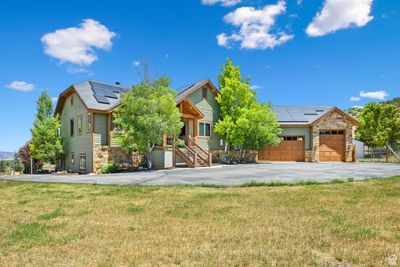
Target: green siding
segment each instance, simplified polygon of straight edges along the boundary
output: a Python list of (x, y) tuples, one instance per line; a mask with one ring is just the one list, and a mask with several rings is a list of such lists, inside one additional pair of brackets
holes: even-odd
[(283, 131), (281, 135), (305, 136), (305, 148), (306, 150), (310, 150), (311, 148), (311, 130), (309, 127), (301, 128), (294, 127), (292, 128), (287, 127), (289, 128), (282, 127)]
[(101, 145), (106, 145), (108, 144), (107, 135), (107, 125), (108, 121), (107, 119), (107, 115), (101, 114), (95, 114), (94, 119), (94, 133), (101, 136)]
[[(78, 172), (80, 171), (79, 166), (79, 162), (80, 154), (86, 153), (86, 173), (92, 172), (93, 153), (92, 150), (92, 133), (87, 133), (87, 111), (85, 107), (78, 96), (75, 93), (67, 98), (60, 116), (60, 120), (62, 125), (61, 130), (61, 135), (63, 139), (65, 156), (64, 155), (65, 165), (65, 169), (69, 171)], [(82, 134), (78, 136), (77, 129), (77, 123), (78, 119), (76, 118), (80, 115), (82, 115)], [(70, 119), (74, 119), (74, 134), (71, 138), (70, 133)], [(72, 151), (74, 154), (74, 164), (71, 164), (71, 155)], [(73, 106), (71, 106), (71, 98), (74, 97), (73, 102)]]
[(211, 137), (198, 137), (198, 142), (200, 146), (207, 150), (214, 150), (223, 149), (223, 146), (220, 146), (220, 137), (213, 131), (215, 124), (218, 120), (220, 116), (219, 106), (215, 99), (215, 96), (207, 86), (208, 90), (208, 96), (205, 100), (202, 95), (202, 88), (199, 89), (192, 93), (188, 97), (199, 110), (203, 113), (204, 116), (205, 117), (198, 122), (211, 122)]

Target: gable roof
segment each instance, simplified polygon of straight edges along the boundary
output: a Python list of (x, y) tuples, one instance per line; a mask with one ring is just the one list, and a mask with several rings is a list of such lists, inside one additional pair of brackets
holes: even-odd
[(177, 104), (181, 102), (191, 94), (197, 90), (201, 88), (206, 85), (208, 85), (214, 94), (216, 95), (220, 92), (219, 91), (213, 84), (210, 80), (203, 80), (198, 82), (182, 88), (177, 90), (177, 95), (175, 99)]
[(129, 88), (124, 86), (96, 81), (88, 80), (72, 85), (60, 94), (58, 102), (56, 108), (55, 113), (57, 114), (61, 112), (62, 108), (67, 97), (71, 94), (75, 92), (79, 97), (87, 109), (101, 111), (109, 111), (113, 109), (120, 104), (121, 93), (129, 90)]
[[(61, 113), (66, 98), (75, 91), (87, 109), (104, 112), (110, 112), (120, 104), (121, 93), (129, 90), (130, 88), (124, 86), (91, 80), (87, 80), (79, 83), (73, 84), (60, 94), (56, 108), (55, 114)], [(187, 98), (192, 93), (206, 85), (208, 85), (215, 95), (219, 93), (218, 89), (214, 86), (210, 80), (203, 80), (188, 86), (177, 90), (176, 103), (178, 104)]]
[(314, 123), (326, 115), (331, 112), (336, 111), (340, 113), (345, 116), (355, 124), (358, 124), (358, 121), (349, 115), (345, 113), (336, 107), (334, 106), (272, 106), (272, 111), (276, 112), (277, 119), (281, 125), (285, 126), (296, 125), (302, 125), (306, 126)]

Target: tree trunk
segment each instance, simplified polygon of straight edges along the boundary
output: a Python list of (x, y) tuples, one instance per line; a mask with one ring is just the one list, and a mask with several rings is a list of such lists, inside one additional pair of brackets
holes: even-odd
[(148, 146), (147, 153), (147, 167), (150, 171), (152, 168), (152, 151), (153, 147), (149, 144)]
[(244, 148), (240, 147), (239, 152), (239, 163), (242, 163), (243, 155), (242, 157), (243, 153), (243, 149)]
[(390, 162), (389, 161), (389, 144), (387, 140), (386, 145), (386, 163)]
[(224, 153), (224, 162), (227, 163), (228, 163), (228, 142), (225, 142)]

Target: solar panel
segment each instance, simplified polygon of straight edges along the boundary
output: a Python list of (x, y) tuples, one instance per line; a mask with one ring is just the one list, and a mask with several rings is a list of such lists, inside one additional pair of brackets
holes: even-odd
[(97, 88), (105, 90), (112, 90), (112, 89), (114, 86), (106, 84), (98, 83), (99, 82), (90, 81), (91, 86)]
[(94, 94), (94, 96), (96, 99), (98, 103), (109, 104), (110, 104), (109, 100), (105, 97), (106, 96)]
[(117, 99), (119, 98), (115, 95), (113, 91), (108, 90), (104, 90), (104, 94), (103, 95), (110, 98)]
[(101, 88), (96, 87), (92, 87), (92, 92), (93, 90), (94, 94), (101, 95), (105, 95), (105, 90)]

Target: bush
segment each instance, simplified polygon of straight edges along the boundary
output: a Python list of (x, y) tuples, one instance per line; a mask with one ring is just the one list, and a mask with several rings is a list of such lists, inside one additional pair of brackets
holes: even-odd
[(114, 173), (118, 172), (118, 165), (114, 163), (115, 164), (109, 164), (102, 166), (102, 167), (99, 171), (99, 173), (104, 174)]

